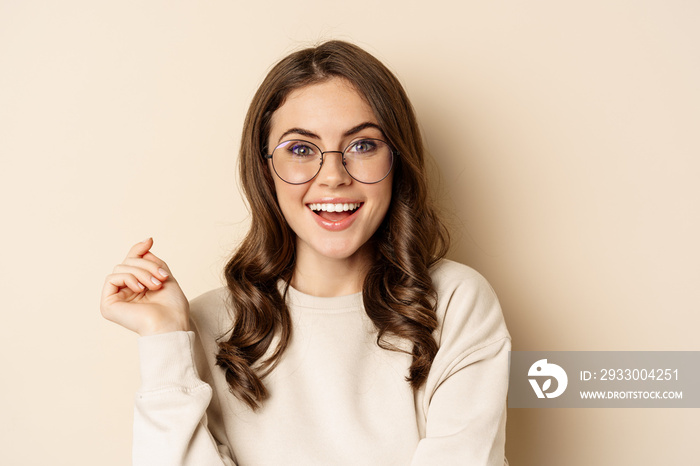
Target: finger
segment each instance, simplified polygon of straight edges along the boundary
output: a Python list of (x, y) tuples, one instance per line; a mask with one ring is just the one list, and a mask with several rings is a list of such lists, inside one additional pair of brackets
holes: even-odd
[(170, 274), (165, 263), (159, 260), (160, 264), (152, 260), (147, 259), (145, 255), (144, 258), (126, 258), (122, 264), (142, 268), (148, 270), (151, 274), (160, 280), (164, 280), (168, 278)]
[(102, 292), (101, 299), (102, 302), (119, 293), (123, 288), (127, 288), (136, 293), (144, 292), (145, 288), (134, 275), (127, 273), (117, 273), (115, 274), (111, 274), (106, 277)]
[(162, 285), (162, 280), (153, 275), (149, 270), (139, 267), (122, 264), (118, 264), (114, 269), (114, 274), (130, 274), (136, 277), (140, 283), (146, 286), (150, 290), (158, 290)]
[(168, 266), (165, 261), (164, 261), (155, 255), (150, 251), (148, 251), (143, 257), (144, 259), (149, 260), (159, 265), (159, 267), (164, 269), (169, 275), (172, 275)]
[(128, 253), (126, 257), (128, 258), (133, 257), (141, 257), (149, 251), (153, 244), (153, 239), (150, 237), (145, 240), (132, 246)]

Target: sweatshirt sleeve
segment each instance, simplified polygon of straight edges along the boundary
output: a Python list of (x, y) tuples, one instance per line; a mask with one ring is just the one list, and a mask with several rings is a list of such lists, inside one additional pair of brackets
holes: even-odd
[(425, 421), (423, 437), (419, 443), (412, 462), (412, 466), (435, 465), (502, 466), (507, 463), (505, 456), (506, 399), (508, 383), (510, 340), (499, 304), (493, 291), (484, 278), (474, 272), (473, 276), (456, 286), (445, 296), (439, 315), (441, 328), (438, 334), (439, 349), (428, 376), (418, 409), (422, 409)]
[(211, 386), (200, 379), (194, 361), (195, 332), (180, 331), (144, 337), (138, 339), (142, 383), (135, 400), (133, 442), (133, 466), (174, 466), (178, 465), (215, 466), (236, 466), (228, 449), (215, 439), (208, 428), (206, 411), (212, 398)]

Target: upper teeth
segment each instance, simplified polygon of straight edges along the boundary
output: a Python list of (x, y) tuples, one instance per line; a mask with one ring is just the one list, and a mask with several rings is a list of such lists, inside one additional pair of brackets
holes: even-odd
[(311, 210), (316, 211), (339, 212), (343, 211), (354, 210), (358, 208), (362, 203), (313, 203), (308, 205)]

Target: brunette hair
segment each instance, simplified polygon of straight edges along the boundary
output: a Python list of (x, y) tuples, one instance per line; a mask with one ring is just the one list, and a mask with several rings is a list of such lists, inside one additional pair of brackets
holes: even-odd
[[(371, 107), (388, 142), (399, 154), (395, 161), (391, 202), (385, 218), (372, 239), (377, 257), (365, 278), (362, 291), (365, 311), (378, 330), (377, 344), (384, 349), (410, 352), (413, 357), (407, 380), (416, 389), (425, 381), (438, 347), (432, 335), (437, 326), (436, 309), (437, 296), (428, 271), (447, 252), (449, 241), (448, 234), (429, 199), (424, 168), (424, 148), (412, 106), (399, 81), (379, 60), (353, 44), (334, 40), (290, 54), (273, 67), (254, 96), (244, 122), (239, 160), (239, 173), (252, 217), (252, 223), (246, 237), (225, 267), (233, 323), (229, 332), (220, 338), (216, 364), (223, 368), (231, 392), (253, 409), (257, 408), (268, 395), (262, 379), (273, 370), (290, 341), (292, 323), (285, 299), (295, 264), (295, 235), (287, 223), (277, 203), (273, 177), (265, 159), (272, 116), (293, 90), (336, 77), (346, 79)], [(407, 351), (390, 342), (394, 336), (413, 345)]]

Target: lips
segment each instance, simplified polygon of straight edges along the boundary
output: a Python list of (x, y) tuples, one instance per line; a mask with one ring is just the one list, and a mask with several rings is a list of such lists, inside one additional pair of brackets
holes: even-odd
[(357, 213), (361, 208), (364, 203), (352, 200), (342, 199), (335, 199), (331, 200), (324, 200), (307, 204), (307, 206), (313, 213), (314, 218), (320, 226), (327, 230), (334, 231), (339, 231), (348, 228), (354, 221), (357, 216)]

